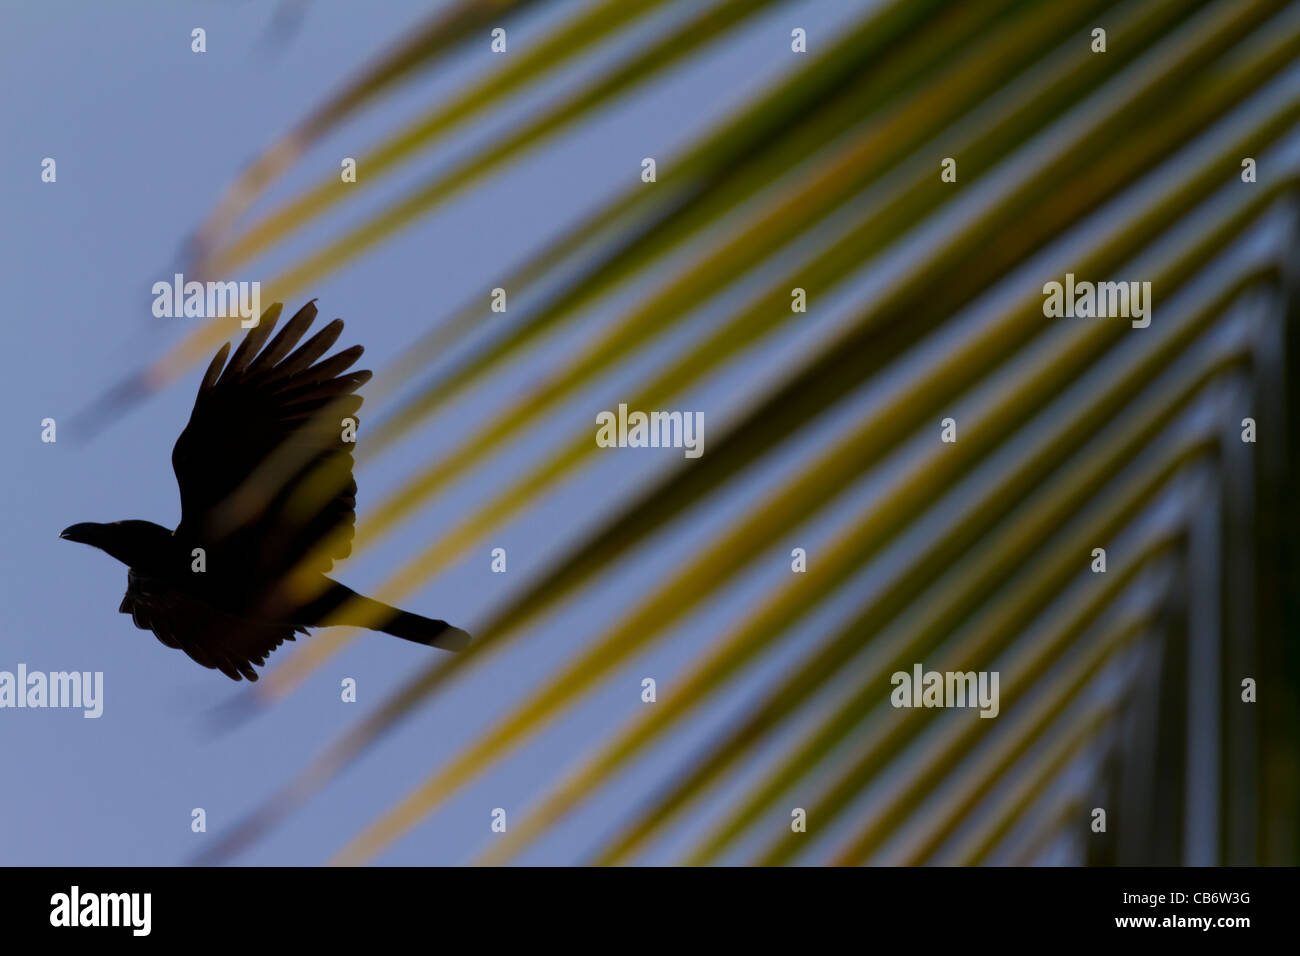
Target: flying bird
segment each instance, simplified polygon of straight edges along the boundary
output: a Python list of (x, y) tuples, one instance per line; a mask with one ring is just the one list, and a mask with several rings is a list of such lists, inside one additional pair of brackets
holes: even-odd
[(59, 537), (97, 547), (128, 566), (128, 585), (119, 610), (166, 645), (235, 680), (257, 680), (257, 667), (283, 642), (324, 623), (362, 626), (427, 646), (459, 651), (469, 644), (469, 635), (456, 627), (375, 601), (326, 576), (336, 559), (348, 557), (356, 524), (352, 445), (361, 397), (355, 393), (373, 374), (369, 371), (348, 371), (364, 352), (359, 344), (323, 359), (342, 333), (343, 322), (337, 318), (299, 345), (318, 313), (314, 301), (307, 304), (267, 343), (281, 311), (279, 302), (268, 309), (228, 360), (229, 342), (218, 351), (201, 382), (190, 419), (173, 448), (172, 461), (181, 499), (181, 519), (174, 531), (145, 520), (73, 524)]

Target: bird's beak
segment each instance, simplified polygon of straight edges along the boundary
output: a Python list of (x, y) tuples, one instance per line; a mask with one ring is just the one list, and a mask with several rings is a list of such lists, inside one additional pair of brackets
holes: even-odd
[(99, 539), (98, 531), (102, 526), (93, 522), (74, 524), (63, 530), (58, 537), (64, 540), (68, 540), (80, 543), (93, 544)]

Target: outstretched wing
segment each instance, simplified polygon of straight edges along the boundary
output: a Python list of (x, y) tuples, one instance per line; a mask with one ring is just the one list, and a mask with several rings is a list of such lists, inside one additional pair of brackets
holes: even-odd
[(202, 380), (189, 422), (174, 446), (172, 462), (180, 490), (182, 517), (175, 535), (185, 542), (200, 542), (210, 549), (208, 564), (220, 559), (222, 574), (270, 584), (311, 555), (307, 568), (327, 573), (335, 559), (349, 555), (355, 520), (352, 442), (347, 439), (346, 418), (355, 421), (362, 399), (354, 392), (372, 376), (370, 371), (347, 371), (364, 353), (359, 345), (322, 359), (341, 334), (343, 321), (336, 319), (299, 345), (318, 313), (313, 301), (305, 306), (271, 339), (280, 311), (279, 303), (269, 308), (228, 359), (229, 343), (218, 352)]

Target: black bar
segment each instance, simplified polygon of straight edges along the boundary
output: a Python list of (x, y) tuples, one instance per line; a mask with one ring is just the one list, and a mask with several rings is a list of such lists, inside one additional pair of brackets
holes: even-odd
[[(290, 938), (297, 944), (383, 941), (408, 935), (431, 946), (495, 948), (503, 936), (529, 938), (535, 947), (587, 939), (613, 950), (653, 943), (662, 946), (708, 938), (772, 942), (783, 927), (817, 947), (833, 933), (855, 946), (886, 940), (1067, 943), (1099, 937), (1186, 941), (1193, 934), (1229, 945), (1251, 933), (1286, 934), (1295, 924), (1295, 870), (1278, 868), (1168, 869), (1079, 868), (887, 869), (566, 869), (382, 868), (354, 869), (227, 868), (221, 869), (4, 869), (0, 912), (6, 943), (41, 937), (54, 941), (76, 933), (83, 943), (145, 936), (145, 897), (103, 899), (102, 894), (148, 894), (148, 938), (202, 945)], [(70, 922), (72, 887), (77, 886), (78, 920), (117, 915), (118, 926), (52, 925)]]

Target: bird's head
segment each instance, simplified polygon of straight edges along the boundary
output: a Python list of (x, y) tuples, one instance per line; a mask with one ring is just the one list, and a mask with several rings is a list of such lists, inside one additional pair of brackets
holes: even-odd
[(125, 520), (109, 523), (86, 522), (75, 524), (63, 530), (60, 534), (61, 539), (87, 544), (102, 550), (126, 564), (135, 567), (146, 567), (160, 557), (160, 551), (171, 538), (171, 533), (166, 529), (151, 522), (139, 520)]

